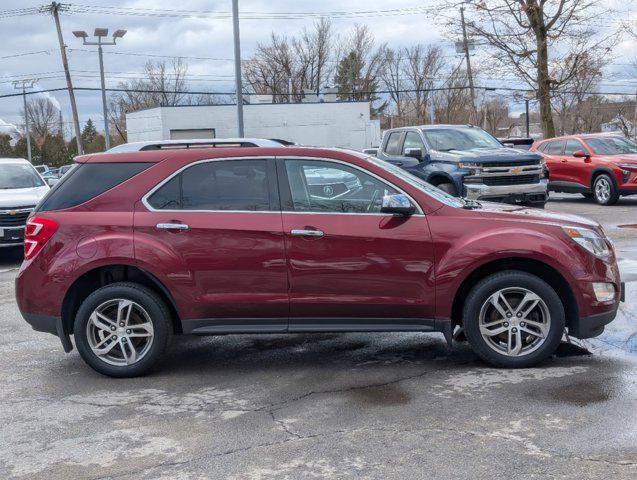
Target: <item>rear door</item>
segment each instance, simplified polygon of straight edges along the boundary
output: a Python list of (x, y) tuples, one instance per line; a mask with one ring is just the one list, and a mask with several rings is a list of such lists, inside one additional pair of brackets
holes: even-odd
[(189, 331), (204, 328), (206, 332), (263, 330), (282, 331), (287, 328), (288, 301), (284, 243), (276, 182), (276, 170), (273, 159), (222, 159), (197, 162), (182, 169), (148, 194), (135, 213), (135, 257), (162, 275), (178, 304), (185, 330)]
[(283, 215), (283, 227), (286, 240), (290, 287), (290, 331), (342, 329), (378, 330), (419, 328), (429, 324), (434, 315), (433, 251), (426, 217), (421, 212), (408, 218), (379, 213), (383, 195), (399, 192), (397, 188), (383, 180), (349, 164), (329, 159), (286, 158), (277, 160)]
[(387, 134), (387, 138), (382, 145), (382, 153), (379, 157), (398, 166), (405, 167), (405, 158), (402, 154), (402, 149), (405, 133), (404, 131), (391, 131)]

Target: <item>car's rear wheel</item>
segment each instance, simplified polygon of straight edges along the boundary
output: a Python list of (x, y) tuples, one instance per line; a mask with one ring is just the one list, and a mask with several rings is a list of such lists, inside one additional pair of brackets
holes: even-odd
[(74, 335), (77, 348), (84, 361), (97, 371), (105, 375), (116, 377), (131, 377), (143, 374), (157, 362), (165, 350), (171, 335), (171, 324), (169, 311), (163, 301), (154, 292), (143, 286), (132, 283), (115, 283), (101, 288), (89, 295), (78, 310), (74, 326)]
[(554, 353), (561, 339), (565, 325), (565, 316), (564, 309), (559, 297), (550, 285), (534, 275), (519, 271), (509, 270), (489, 276), (477, 283), (467, 297), (463, 311), (463, 323), (467, 338), (473, 349), (482, 359), (495, 366), (512, 368), (532, 366), (544, 360)]
[(609, 175), (605, 174), (601, 174), (594, 179), (593, 186), (593, 195), (597, 203), (601, 205), (613, 205), (619, 200), (619, 193), (613, 181)]

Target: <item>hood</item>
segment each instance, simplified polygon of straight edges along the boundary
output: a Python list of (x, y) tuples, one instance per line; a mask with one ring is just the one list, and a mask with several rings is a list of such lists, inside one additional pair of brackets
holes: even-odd
[(562, 226), (576, 226), (602, 231), (598, 222), (576, 215), (557, 213), (545, 210), (520, 206), (489, 202), (480, 202), (483, 208), (474, 211), (486, 217), (493, 218), (500, 218), (504, 220), (516, 220), (526, 222), (539, 223), (547, 225)]
[(432, 158), (437, 160), (463, 162), (473, 162), (477, 163), (488, 162), (492, 162), (513, 163), (517, 161), (539, 161), (542, 157), (537, 153), (511, 148), (503, 147), (501, 148), (461, 150), (453, 150), (448, 152), (436, 151), (431, 152)]
[(36, 205), (49, 190), (48, 186), (16, 189), (0, 189), (0, 209), (12, 209), (20, 207), (32, 207)]
[(635, 164), (637, 167), (637, 154), (620, 154), (618, 155), (606, 156), (605, 158), (609, 161), (615, 163), (624, 163)]

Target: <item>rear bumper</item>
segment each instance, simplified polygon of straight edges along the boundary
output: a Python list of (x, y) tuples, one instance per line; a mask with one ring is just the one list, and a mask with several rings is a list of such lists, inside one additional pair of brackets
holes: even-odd
[(490, 200), (508, 203), (534, 202), (539, 203), (546, 202), (548, 195), (547, 191), (548, 181), (545, 178), (538, 183), (515, 185), (505, 185), (491, 186), (483, 184), (464, 184), (467, 198), (475, 200)]
[(31, 326), (33, 330), (53, 334), (60, 338), (63, 348), (66, 353), (70, 352), (73, 348), (69, 334), (64, 331), (64, 329), (61, 317), (57, 317), (44, 315), (32, 314), (22, 312), (22, 316)]

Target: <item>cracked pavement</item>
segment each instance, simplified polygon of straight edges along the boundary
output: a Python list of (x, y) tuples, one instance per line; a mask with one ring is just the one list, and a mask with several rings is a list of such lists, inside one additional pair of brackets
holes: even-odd
[[(136, 379), (112, 379), (100, 376), (83, 364), (76, 351), (65, 355), (56, 336), (34, 332), (20, 317), (12, 294), (18, 254), (0, 252), (0, 434), (0, 478), (35, 479), (291, 479), (398, 478), (483, 479), (551, 478), (582, 479), (604, 478), (637, 479), (637, 357), (615, 349), (584, 356), (574, 348), (562, 348), (559, 355), (537, 368), (521, 370), (491, 369), (477, 359), (465, 343), (448, 350), (440, 334), (331, 334), (195, 337), (176, 338), (162, 365), (148, 376)], [(637, 260), (637, 234), (606, 226), (621, 254)], [(590, 216), (604, 216), (608, 210), (568, 198), (548, 205), (558, 211), (590, 210)], [(612, 216), (616, 225), (632, 215), (625, 199)]]

